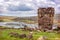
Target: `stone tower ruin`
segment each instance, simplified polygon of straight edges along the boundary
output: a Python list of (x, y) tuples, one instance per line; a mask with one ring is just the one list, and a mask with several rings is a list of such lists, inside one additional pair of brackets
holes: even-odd
[(51, 29), (53, 24), (54, 11), (54, 8), (50, 7), (46, 7), (48, 8), (39, 8), (38, 11), (38, 27), (41, 29)]

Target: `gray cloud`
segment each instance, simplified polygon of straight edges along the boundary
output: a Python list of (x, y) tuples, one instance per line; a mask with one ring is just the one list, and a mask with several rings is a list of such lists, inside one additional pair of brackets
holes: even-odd
[[(23, 11), (24, 12), (22, 16), (24, 15), (25, 16), (25, 14), (32, 15), (33, 14), (34, 15), (34, 14), (37, 14), (36, 10), (37, 11), (37, 10), (39, 7), (48, 7), (49, 6), (49, 7), (55, 7), (56, 11), (57, 14), (60, 11), (60, 8), (56, 6), (60, 5), (60, 1), (59, 0), (4, 0), (4, 1), (0, 0), (0, 5), (2, 5), (2, 8), (0, 7), (0, 10), (1, 12), (5, 12), (3, 13), (4, 15), (6, 14), (7, 15), (8, 14), (8, 15), (12, 15), (13, 14), (13, 16), (16, 16), (16, 15), (18, 16), (18, 15), (21, 15)], [(32, 12), (29, 12), (29, 11), (32, 11)], [(20, 13), (19, 11), (21, 11)], [(36, 13), (34, 13), (34, 12), (36, 12)], [(33, 11), (35, 11), (33, 12)], [(7, 12), (9, 12), (7, 13)], [(4, 14), (4, 13), (6, 13)], [(15, 15), (15, 14), (17, 14)], [(26, 13), (25, 13), (26, 12)], [(27, 16), (27, 15), (26, 16)]]
[(3, 1), (8, 2), (10, 0), (5, 0)]
[(31, 11), (34, 10), (30, 7), (25, 5), (13, 6), (15, 5), (10, 5), (8, 8), (9, 11)]

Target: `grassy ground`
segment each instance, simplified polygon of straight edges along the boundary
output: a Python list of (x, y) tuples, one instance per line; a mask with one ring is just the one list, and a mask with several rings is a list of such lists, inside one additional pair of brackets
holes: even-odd
[[(16, 32), (18, 33), (21, 34), (21, 33), (25, 33), (28, 34), (29, 33), (29, 31), (21, 31), (21, 30), (17, 30), (17, 29), (6, 29), (6, 30), (0, 30), (0, 40), (28, 40), (26, 38), (25, 39), (15, 38), (15, 37), (10, 37), (10, 35), (9, 34), (10, 32)], [(33, 37), (34, 36), (34, 40), (37, 40), (40, 36), (47, 36), (48, 37), (48, 40), (58, 40), (58, 39), (55, 38), (60, 38), (60, 34), (56, 34), (57, 33), (37, 32), (37, 31), (34, 31)], [(59, 40), (60, 40), (60, 39)]]

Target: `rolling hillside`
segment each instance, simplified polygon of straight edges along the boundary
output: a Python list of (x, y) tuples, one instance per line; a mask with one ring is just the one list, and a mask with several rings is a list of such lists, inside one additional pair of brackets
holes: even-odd
[[(38, 20), (37, 16), (27, 17), (21, 17), (9, 16), (0, 16), (0, 20), (3, 20), (5, 22), (9, 22), (13, 21), (18, 22), (16, 21), (21, 22), (19, 21), (28, 22), (37, 22), (37, 18)], [(56, 23), (60, 23), (60, 14), (55, 14), (54, 22)]]
[(9, 16), (0, 16), (0, 22), (10, 22), (14, 20), (11, 20), (17, 17)]

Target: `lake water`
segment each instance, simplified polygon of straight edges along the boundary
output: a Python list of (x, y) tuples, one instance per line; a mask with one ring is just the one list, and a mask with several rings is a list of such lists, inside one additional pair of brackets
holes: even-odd
[(3, 26), (13, 28), (11, 27), (16, 28), (23, 28), (26, 24), (27, 26), (28, 27), (33, 27), (31, 28), (38, 27), (38, 24), (29, 24), (22, 22), (0, 22), (0, 26)]

